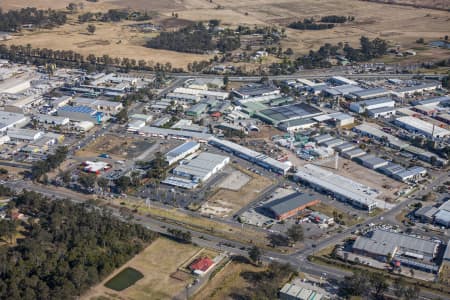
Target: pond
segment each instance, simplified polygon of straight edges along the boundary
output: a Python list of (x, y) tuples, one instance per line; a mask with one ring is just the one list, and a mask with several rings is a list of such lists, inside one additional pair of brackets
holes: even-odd
[(105, 284), (106, 287), (116, 291), (121, 291), (131, 286), (144, 277), (144, 275), (140, 272), (135, 269), (128, 267), (123, 270), (107, 282)]

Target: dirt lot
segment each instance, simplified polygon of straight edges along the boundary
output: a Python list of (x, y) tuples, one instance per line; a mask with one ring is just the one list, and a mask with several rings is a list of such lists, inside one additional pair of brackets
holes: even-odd
[(231, 299), (230, 295), (238, 290), (250, 288), (250, 284), (239, 275), (243, 272), (252, 272), (263, 271), (263, 269), (247, 264), (243, 264), (235, 262), (231, 262), (214, 277), (200, 292), (195, 295), (194, 300), (200, 300), (207, 299), (214, 300)]
[(77, 152), (76, 155), (79, 157), (95, 157), (103, 153), (106, 153), (110, 155), (115, 159), (128, 159), (132, 158), (137, 157), (143, 152), (147, 149), (152, 146), (152, 143), (140, 139), (136, 139), (127, 137), (124, 142), (124, 138), (113, 135), (106, 135), (96, 139), (96, 140)]
[[(187, 276), (188, 280), (178, 280), (183, 277), (178, 275), (176, 280), (170, 276), (176, 272), (178, 268), (193, 257), (201, 249), (190, 245), (178, 243), (164, 238), (159, 238), (142, 252), (131, 260), (126, 264), (114, 272), (100, 284), (90, 289), (81, 299), (87, 300), (108, 299), (128, 299), (132, 300), (149, 299), (171, 299), (182, 291), (192, 278), (191, 275)], [(131, 267), (141, 272), (145, 277), (137, 282), (137, 283), (121, 292), (114, 291), (105, 287), (104, 284), (126, 267)]]
[(254, 200), (266, 188), (274, 183), (268, 178), (251, 173), (241, 169), (241, 172), (245, 173), (252, 178), (248, 183), (238, 190), (232, 190), (223, 188), (219, 188), (202, 206), (199, 211), (201, 213), (207, 215), (214, 215), (220, 217), (229, 217), (241, 208)]
[(387, 200), (391, 199), (392, 200), (398, 198), (395, 194), (398, 190), (404, 189), (407, 185), (398, 181), (396, 181), (384, 175), (360, 165), (357, 163), (346, 159), (340, 158), (339, 161), (339, 166), (338, 170), (334, 170), (334, 160), (316, 161), (317, 165), (327, 167), (328, 170), (351, 179), (375, 189), (378, 190), (380, 194), (379, 199)]
[(447, 0), (363, 0), (366, 1), (382, 3), (402, 5), (407, 5), (424, 8), (440, 9), (444, 9), (449, 10), (450, 8), (450, 2)]
[[(104, 11), (110, 8), (127, 8), (147, 10), (160, 13), (153, 22), (162, 22), (175, 11), (180, 18), (194, 21), (216, 19), (220, 19), (224, 25), (235, 26), (239, 24), (256, 25), (284, 25), (294, 20), (334, 14), (355, 16), (356, 22), (340, 25), (331, 30), (305, 31), (286, 29), (287, 39), (282, 42), (283, 49), (289, 47), (298, 53), (305, 53), (312, 49), (316, 49), (325, 43), (347, 42), (353, 45), (357, 45), (361, 34), (371, 38), (381, 37), (390, 41), (392, 45), (399, 45), (403, 48), (417, 48), (416, 40), (421, 37), (428, 41), (441, 38), (447, 34), (450, 24), (448, 12), (428, 9), (420, 9), (412, 7), (354, 0), (310, 0), (277, 2), (272, 0), (217, 0), (213, 2), (198, 0), (171, 1), (145, 0), (126, 1), (122, 0), (104, 0), (97, 3), (85, 2), (84, 11)], [(71, 23), (51, 31), (28, 32), (9, 41), (10, 44), (30, 44), (36, 47), (76, 51), (86, 55), (92, 53), (98, 55), (107, 54), (114, 57), (129, 57), (148, 61), (171, 62), (173, 66), (182, 67), (195, 60), (210, 59), (209, 55), (198, 55), (151, 49), (141, 46), (153, 35), (134, 32), (126, 26), (127, 22), (117, 23), (96, 23), (97, 30), (93, 36), (86, 33), (86, 24)], [(8, 9), (29, 6), (63, 8), (71, 1), (29, 0), (6, 0), (0, 2), (0, 7)], [(432, 49), (421, 51), (422, 59), (437, 57), (427, 55)], [(426, 0), (430, 2), (449, 2), (444, 0)], [(416, 0), (398, 0), (405, 2), (423, 2)]]

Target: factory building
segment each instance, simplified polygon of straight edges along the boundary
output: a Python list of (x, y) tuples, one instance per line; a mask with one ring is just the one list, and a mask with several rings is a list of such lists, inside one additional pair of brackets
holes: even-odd
[(222, 169), (229, 163), (230, 159), (229, 157), (220, 155), (203, 152), (193, 159), (186, 162), (182, 162), (180, 165), (173, 169), (173, 174), (176, 176), (183, 177), (188, 179), (195, 183), (205, 182), (207, 180)]
[(57, 115), (60, 116), (69, 118), (72, 121), (88, 121), (98, 123), (99, 118), (97, 117), (102, 114), (101, 113), (89, 107), (85, 106), (63, 106), (57, 110)]
[(438, 243), (432, 241), (411, 236), (405, 234), (386, 231), (378, 229), (372, 232), (370, 236), (359, 236), (355, 241), (353, 245), (352, 250), (354, 253), (370, 257), (383, 262), (387, 262), (391, 258), (394, 263), (397, 262), (402, 265), (428, 272), (435, 273), (437, 272), (439, 268), (433, 261), (438, 252)]
[(278, 220), (284, 220), (290, 217), (297, 215), (301, 211), (307, 208), (316, 205), (321, 201), (315, 195), (311, 194), (305, 194), (296, 192), (281, 198), (277, 199), (265, 204), (263, 208), (271, 218)]
[(359, 147), (354, 149), (341, 152), (341, 155), (345, 158), (349, 159), (353, 159), (358, 157), (366, 155), (367, 153), (360, 148)]
[(123, 105), (121, 102), (113, 101), (101, 100), (97, 100), (89, 98), (83, 98), (79, 97), (81, 98), (76, 98), (71, 101), (77, 106), (84, 106), (89, 107), (94, 110), (101, 112), (105, 115), (108, 115), (113, 116), (117, 114), (123, 109)]
[(42, 114), (38, 114), (34, 116), (33, 115), (33, 119), (40, 123), (40, 124), (54, 126), (64, 126), (69, 124), (69, 118), (60, 116), (46, 115)]
[(331, 82), (337, 85), (357, 85), (359, 84), (355, 81), (341, 76), (334, 76), (330, 78), (330, 80)]
[(323, 123), (326, 123), (333, 126), (337, 127), (341, 127), (351, 125), (354, 123), (354, 117), (348, 114), (340, 112), (335, 112), (337, 113), (332, 113), (313, 117), (313, 120)]
[(234, 154), (235, 155), (258, 165), (273, 172), (283, 175), (286, 175), (291, 166), (290, 164), (276, 160), (263, 154), (247, 148), (238, 144), (226, 140), (222, 140), (212, 137), (209, 141), (210, 144), (221, 149)]
[[(223, 101), (224, 100), (228, 99), (229, 95), (229, 93), (225, 92), (212, 91), (196, 89), (187, 88), (179, 87), (180, 88), (176, 88), (173, 92), (174, 94), (183, 95), (190, 95), (190, 98), (198, 97), (200, 100), (203, 99), (214, 99)], [(173, 98), (173, 94), (169, 94), (165, 97), (172, 100)]]
[(417, 118), (409, 116), (405, 116), (396, 119), (395, 124), (411, 132), (421, 134), (429, 138), (442, 138), (446, 137), (450, 135), (450, 131)]
[(396, 109), (391, 107), (383, 107), (379, 108), (367, 110), (368, 116), (371, 118), (378, 118), (382, 117), (386, 118), (392, 116), (396, 114)]
[(441, 87), (441, 83), (425, 83), (421, 84), (402, 88), (393, 92), (394, 95), (400, 98), (408, 97), (417, 94), (421, 94), (424, 92), (428, 92), (433, 91)]
[(372, 110), (380, 108), (384, 108), (388, 107), (393, 108), (395, 105), (395, 101), (390, 98), (386, 97), (382, 97), (380, 98), (375, 98), (373, 99), (360, 101), (351, 103), (349, 107), (350, 110), (357, 113), (363, 113), (367, 110)]
[(371, 154), (369, 154), (356, 158), (356, 161), (368, 168), (375, 170), (382, 167), (387, 166), (389, 162), (383, 159)]
[(175, 139), (184, 140), (192, 139), (201, 142), (205, 143), (209, 141), (213, 136), (213, 135), (205, 133), (196, 132), (180, 130), (162, 128), (149, 126), (145, 126), (139, 129), (138, 134), (145, 136), (151, 136), (165, 138), (171, 138)]
[(203, 114), (204, 113), (205, 113), (208, 107), (209, 106), (205, 103), (200, 103), (196, 104), (186, 111), (186, 115), (189, 116), (197, 118)]
[(279, 129), (287, 132), (296, 132), (302, 130), (308, 129), (312, 127), (317, 124), (317, 122), (311, 119), (295, 119), (295, 120), (283, 122), (279, 123), (278, 126)]
[(171, 165), (176, 162), (191, 154), (195, 152), (200, 148), (200, 144), (196, 142), (192, 141), (189, 141), (171, 150), (165, 155), (165, 159), (168, 164)]
[(0, 133), (5, 133), (8, 129), (13, 128), (19, 128), (24, 126), (28, 123), (29, 119), (24, 115), (20, 113), (16, 113), (10, 112), (0, 111)]
[(409, 143), (404, 142), (398, 138), (384, 131), (378, 126), (374, 124), (363, 123), (363, 124), (357, 126), (352, 129), (362, 136), (366, 136), (375, 139), (380, 142), (387, 143), (389, 147), (394, 148), (392, 149), (400, 150), (404, 149), (409, 146)]
[(294, 120), (299, 119), (306, 119), (314, 117), (322, 114), (322, 111), (308, 104), (304, 103), (298, 103), (294, 104), (286, 105), (281, 106), (268, 108), (259, 110), (255, 113), (255, 116), (263, 121), (276, 126), (280, 123)]
[(43, 132), (36, 130), (29, 129), (25, 129), (11, 128), (12, 129), (8, 129), (7, 134), (10, 138), (12, 140), (31, 141), (35, 141), (42, 137), (44, 134)]
[(233, 95), (236, 97), (240, 99), (246, 99), (256, 97), (274, 95), (280, 95), (280, 89), (270, 86), (258, 84), (250, 84), (239, 88), (240, 89), (233, 90)]
[(382, 87), (378, 87), (376, 88), (364, 89), (364, 90), (351, 93), (348, 98), (354, 99), (365, 100), (380, 97), (384, 97), (389, 95), (390, 93), (391, 92)]
[(420, 166), (415, 166), (399, 172), (393, 174), (393, 178), (400, 181), (405, 182), (415, 182), (417, 181), (427, 174), (427, 170), (424, 168)]
[(375, 199), (376, 193), (370, 188), (350, 179), (333, 173), (317, 166), (310, 164), (308, 164), (301, 168), (300, 168), (294, 176), (294, 180), (302, 182), (307, 184), (321, 192), (323, 192), (331, 195), (342, 201), (347, 202), (356, 207), (370, 211), (377, 206), (377, 202)]

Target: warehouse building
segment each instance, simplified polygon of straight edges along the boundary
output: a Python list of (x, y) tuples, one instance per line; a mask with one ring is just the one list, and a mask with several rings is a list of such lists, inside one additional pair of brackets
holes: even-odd
[(308, 164), (298, 170), (294, 177), (295, 180), (306, 183), (317, 190), (331, 195), (342, 201), (347, 202), (356, 207), (370, 211), (378, 206), (375, 198), (378, 194), (372, 189), (348, 178), (335, 174), (320, 167), (310, 164)]
[(379, 108), (367, 110), (368, 116), (371, 118), (377, 118), (382, 117), (386, 118), (392, 116), (396, 114), (396, 109), (391, 107), (383, 107)]
[(398, 173), (404, 172), (406, 169), (402, 166), (398, 164), (393, 163), (389, 163), (389, 164), (385, 166), (378, 169), (378, 171), (390, 177), (391, 177)]
[(353, 85), (349, 84), (347, 85), (343, 85), (327, 88), (323, 90), (323, 92), (324, 96), (335, 97), (344, 96), (344, 97), (349, 95), (355, 92), (358, 92), (364, 90), (364, 89), (356, 85)]
[(184, 140), (192, 139), (201, 142), (206, 143), (214, 136), (210, 134), (197, 132), (180, 130), (162, 128), (149, 126), (145, 126), (140, 128), (138, 132), (140, 135), (164, 138), (171, 138), (175, 139)]
[(241, 99), (246, 99), (256, 97), (274, 95), (280, 95), (280, 89), (279, 89), (275, 87), (266, 85), (258, 84), (249, 84), (234, 90), (233, 91), (233, 95), (238, 98)]
[(307, 194), (296, 192), (281, 198), (276, 199), (265, 204), (263, 208), (271, 218), (278, 220), (284, 220), (290, 217), (297, 215), (301, 211), (307, 208), (316, 205), (321, 201), (315, 195), (311, 194)]
[(338, 138), (334, 138), (334, 139), (329, 140), (321, 143), (321, 145), (329, 148), (333, 148), (340, 145), (344, 144), (346, 142), (343, 140)]
[(176, 162), (191, 154), (195, 152), (200, 148), (200, 144), (196, 142), (192, 141), (189, 141), (171, 150), (165, 155), (165, 159), (168, 164), (171, 165)]
[(19, 128), (24, 126), (28, 123), (29, 119), (23, 114), (10, 112), (0, 111), (0, 133), (5, 133), (8, 129), (13, 128)]
[(322, 134), (324, 135), (320, 135), (313, 138), (313, 142), (314, 140), (317, 144), (321, 144), (327, 141), (335, 139), (333, 138), (335, 137), (329, 134)]
[(421, 179), (421, 178), (427, 174), (427, 170), (424, 168), (420, 166), (415, 166), (402, 171), (398, 172), (395, 174), (393, 174), (393, 178), (400, 181), (405, 182), (416, 182)]
[(40, 123), (44, 125), (57, 126), (64, 126), (69, 124), (69, 118), (60, 116), (46, 115), (42, 114), (38, 114), (34, 116), (33, 115), (33, 119)]
[(279, 123), (278, 126), (279, 129), (287, 132), (296, 132), (302, 130), (308, 129), (316, 125), (318, 123), (317, 122), (311, 119), (295, 119), (295, 120), (283, 122)]
[(43, 132), (36, 130), (29, 129), (25, 129), (11, 128), (12, 129), (8, 129), (7, 134), (10, 138), (12, 140), (31, 141), (35, 141), (42, 137), (44, 134)]
[(436, 106), (440, 105), (445, 106), (450, 104), (450, 96), (441, 96), (437, 97), (434, 97), (416, 101), (411, 102), (414, 106), (425, 105)]
[(375, 139), (380, 142), (387, 143), (389, 147), (394, 148), (392, 149), (400, 150), (404, 149), (409, 146), (409, 143), (404, 142), (398, 138), (384, 131), (378, 126), (374, 124), (363, 123), (363, 124), (357, 126), (352, 129), (362, 136), (366, 136)]
[(421, 94), (425, 92), (433, 91), (441, 87), (441, 83), (425, 83), (421, 84), (407, 87), (394, 91), (393, 94), (400, 98), (408, 97), (413, 95), (416, 94)]
[(336, 151), (340, 153), (348, 151), (356, 148), (358, 146), (355, 144), (350, 142), (346, 142), (339, 145), (333, 147), (335, 151)]
[(360, 148), (359, 147), (354, 149), (341, 152), (341, 154), (344, 158), (351, 159), (352, 159), (366, 155), (367, 153)]
[(143, 121), (141, 120), (132, 120), (128, 123), (127, 127), (127, 131), (132, 132), (137, 132), (147, 124)]
[(368, 168), (375, 170), (382, 167), (387, 166), (389, 162), (383, 159), (371, 154), (369, 154), (356, 158), (356, 161)]
[(199, 102), (201, 98), (200, 95), (180, 93), (169, 93), (166, 95), (166, 99), (170, 101), (176, 101), (181, 103), (192, 104), (197, 103)]
[[(221, 101), (225, 100), (229, 97), (229, 93), (225, 92), (212, 91), (196, 89), (187, 88), (179, 87), (180, 88), (176, 88), (173, 92), (174, 94), (183, 95), (183, 94), (192, 96), (197, 97), (201, 99), (212, 99), (221, 100)], [(173, 98), (173, 94), (168, 94), (166, 98), (171, 99)], [(179, 99), (182, 100), (184, 99)]]
[(363, 100), (380, 97), (384, 97), (390, 94), (390, 91), (389, 91), (382, 87), (376, 87), (378, 88), (373, 88), (367, 89), (360, 91), (354, 92), (349, 95), (349, 98)]
[(205, 182), (207, 180), (213, 175), (221, 170), (229, 163), (230, 159), (229, 157), (216, 154), (209, 153), (203, 152), (193, 159), (186, 162), (182, 162), (180, 165), (173, 169), (173, 174), (176, 176), (185, 178), (190, 180), (195, 183)]
[(255, 151), (235, 143), (226, 140), (222, 140), (212, 137), (209, 141), (210, 144), (223, 150), (232, 153), (237, 156), (256, 164), (264, 168), (281, 175), (286, 175), (291, 166), (289, 163), (281, 162), (261, 153)]
[(63, 106), (57, 110), (57, 115), (60, 116), (69, 118), (72, 121), (88, 121), (97, 123), (99, 122), (97, 121), (102, 119), (97, 116), (101, 116), (101, 113), (89, 107), (85, 106)]
[(354, 123), (354, 117), (348, 114), (340, 112), (335, 112), (337, 113), (333, 113), (322, 115), (318, 115), (320, 116), (313, 117), (313, 120), (323, 123), (326, 123), (335, 127), (341, 127), (351, 125)]
[(110, 115), (113, 116), (119, 113), (123, 108), (123, 106), (121, 102), (113, 101), (101, 100), (97, 100), (90, 98), (85, 98), (79, 97), (74, 99), (70, 102), (72, 102), (77, 106), (84, 106), (89, 107), (94, 110), (101, 112), (106, 115)]
[(304, 284), (301, 280), (297, 280), (291, 283), (286, 283), (280, 291), (279, 294), (280, 300), (316, 300), (329, 299), (324, 296), (327, 292), (316, 286), (308, 285)]
[(395, 119), (395, 124), (411, 132), (418, 133), (430, 138), (442, 138), (446, 137), (450, 135), (450, 131), (435, 125), (414, 117), (409, 116), (406, 116)]
[(267, 123), (275, 125), (275, 126), (282, 122), (291, 121), (297, 119), (307, 119), (322, 114), (321, 110), (318, 109), (308, 104), (304, 103), (295, 103), (297, 104), (286, 105), (264, 109), (260, 110), (255, 113), (255, 116)]
[(349, 107), (350, 110), (357, 113), (363, 113), (367, 110), (372, 110), (380, 108), (384, 108), (388, 107), (393, 108), (395, 105), (395, 101), (390, 98), (386, 97), (382, 97), (380, 98), (375, 98), (373, 99), (360, 101), (351, 103)]
[(368, 237), (364, 236), (359, 236), (355, 241), (352, 248), (353, 252), (362, 255), (370, 257), (383, 262), (387, 262), (391, 257), (394, 262), (398, 262), (409, 267), (422, 270), (423, 271), (435, 273), (438, 271), (438, 267), (433, 261), (438, 252), (438, 243), (432, 241), (411, 236), (404, 234), (377, 229), (371, 233)]
[(186, 111), (185, 115), (197, 118), (201, 116), (204, 112), (205, 113), (208, 107), (209, 106), (205, 103), (200, 103), (196, 104)]
[(357, 85), (359, 84), (355, 81), (341, 76), (334, 76), (330, 78), (330, 80), (331, 82), (337, 85)]

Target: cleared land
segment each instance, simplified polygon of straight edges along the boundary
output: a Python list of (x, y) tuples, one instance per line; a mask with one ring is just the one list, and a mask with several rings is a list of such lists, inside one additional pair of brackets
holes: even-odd
[(398, 197), (394, 193), (407, 187), (407, 185), (398, 181), (396, 181), (384, 175), (360, 165), (355, 162), (341, 158), (339, 160), (339, 166), (338, 170), (334, 170), (334, 160), (326, 160), (314, 162), (316, 164), (324, 167), (328, 170), (356, 181), (377, 190), (380, 194), (379, 198), (387, 201), (388, 202), (392, 201)]
[[(201, 249), (191, 245), (178, 243), (164, 238), (159, 238), (142, 252), (122, 267), (113, 273), (100, 284), (94, 287), (81, 298), (85, 300), (104, 299), (130, 299), (134, 300), (147, 299), (171, 299), (184, 289), (192, 277), (187, 275), (186, 280), (180, 280), (182, 276), (177, 276), (178, 280), (171, 277), (171, 275), (176, 272), (178, 268), (197, 253)], [(144, 277), (128, 288), (119, 292), (114, 291), (104, 286), (109, 280), (128, 267), (134, 268), (143, 274)]]
[[(285, 25), (295, 20), (326, 15), (355, 15), (355, 22), (348, 24), (341, 24), (330, 30), (306, 31), (286, 29), (287, 38), (281, 42), (283, 48), (291, 48), (297, 53), (305, 53), (312, 49), (316, 49), (325, 43), (347, 42), (357, 46), (360, 36), (364, 35), (371, 38), (380, 37), (388, 40), (393, 45), (399, 45), (403, 48), (417, 48), (416, 39), (423, 38), (427, 41), (441, 38), (447, 34), (450, 23), (448, 12), (429, 9), (419, 9), (414, 7), (354, 0), (310, 0), (277, 2), (272, 0), (218, 0), (213, 2), (198, 0), (173, 1), (143, 0), (128, 1), (120, 0), (105, 0), (98, 3), (86, 3), (83, 11), (104, 11), (110, 8), (129, 8), (158, 12), (159, 16), (150, 21), (156, 24), (162, 24), (171, 18), (172, 12), (176, 12), (180, 19), (199, 21), (214, 19), (220, 19), (224, 25), (236, 26), (240, 24), (255, 25)], [(184, 67), (191, 61), (208, 59), (212, 56), (181, 53), (145, 48), (143, 43), (155, 33), (141, 33), (134, 31), (128, 26), (131, 22), (111, 23), (96, 23), (97, 30), (94, 35), (87, 34), (86, 28), (87, 24), (79, 24), (75, 21), (53, 30), (44, 30), (36, 32), (26, 32), (6, 43), (11, 44), (30, 44), (35, 47), (77, 51), (85, 55), (92, 53), (98, 55), (107, 54), (114, 57), (126, 57), (164, 63), (168, 62), (177, 67)], [(7, 0), (0, 3), (0, 7), (8, 9), (29, 6), (63, 8), (71, 1), (29, 0)], [(440, 51), (438, 57), (435, 50), (428, 48), (420, 52), (416, 59), (435, 59), (446, 54)], [(402, 0), (402, 2), (422, 2), (417, 0)], [(428, 0), (427, 3), (439, 1)]]
[(202, 206), (199, 211), (200, 213), (208, 215), (214, 215), (220, 217), (228, 217), (241, 208), (256, 199), (257, 196), (265, 189), (272, 185), (273, 183), (269, 178), (250, 173), (245, 170), (239, 170), (243, 173), (252, 178), (250, 181), (237, 190), (223, 188), (219, 188)]
[(227, 265), (217, 274), (214, 277), (200, 292), (195, 295), (194, 300), (199, 300), (208, 299), (213, 300), (232, 299), (231, 294), (237, 291), (247, 289), (252, 287), (246, 280), (244, 280), (240, 274), (244, 272), (256, 272), (263, 271), (263, 269), (249, 264), (238, 263), (236, 262), (232, 262)]
[(364, 1), (368, 1), (373, 2), (390, 4), (399, 5), (404, 5), (417, 7), (424, 8), (438, 9), (449, 10), (450, 8), (450, 2), (447, 0), (361, 0)]

